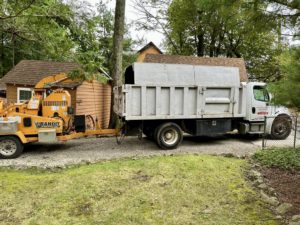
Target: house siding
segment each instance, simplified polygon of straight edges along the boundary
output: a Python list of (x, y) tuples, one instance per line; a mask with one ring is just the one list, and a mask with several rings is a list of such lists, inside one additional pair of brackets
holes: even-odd
[(27, 86), (17, 85), (7, 84), (6, 96), (7, 102), (7, 103), (11, 104), (9, 103), (17, 103), (17, 89), (20, 88), (32, 88), (32, 89), (35, 87), (31, 86)]
[(71, 97), (71, 104), (72, 108), (76, 111), (76, 91), (77, 93), (76, 89), (66, 89), (69, 93)]
[(149, 48), (148, 48), (145, 50), (139, 53), (137, 60), (137, 62), (143, 62), (147, 54), (161, 54), (156, 48), (152, 47), (151, 47)]
[(77, 88), (76, 97), (76, 115), (92, 115), (95, 120), (97, 118), (100, 124), (100, 127), (104, 129), (108, 128), (110, 119), (111, 105), (111, 93), (112, 89), (110, 85), (106, 85), (102, 84), (97, 81), (89, 82), (85, 81)]

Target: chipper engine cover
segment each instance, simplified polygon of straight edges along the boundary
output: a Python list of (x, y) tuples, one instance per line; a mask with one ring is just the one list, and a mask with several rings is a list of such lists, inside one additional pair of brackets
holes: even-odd
[(69, 114), (68, 115), (68, 110), (71, 106), (71, 98), (70, 93), (64, 90), (54, 90), (50, 95), (45, 98), (42, 104), (42, 116), (45, 117), (59, 118), (63, 120), (64, 124), (64, 127), (68, 125), (71, 118)]

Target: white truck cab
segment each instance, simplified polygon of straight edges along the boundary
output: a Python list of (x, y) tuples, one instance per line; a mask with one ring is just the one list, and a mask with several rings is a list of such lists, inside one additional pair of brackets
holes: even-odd
[[(251, 82), (247, 83), (241, 83), (246, 89), (247, 97), (246, 103), (247, 107), (246, 112), (246, 116), (244, 120), (249, 122), (249, 124), (258, 124), (262, 122), (265, 123), (266, 121), (266, 126), (264, 131), (266, 134), (270, 134), (273, 138), (280, 139), (285, 139), (290, 134), (291, 130), (291, 114), (287, 108), (282, 106), (276, 106), (271, 103), (271, 95), (268, 91), (266, 87), (266, 83), (258, 82)], [(248, 131), (256, 133), (259, 130)]]

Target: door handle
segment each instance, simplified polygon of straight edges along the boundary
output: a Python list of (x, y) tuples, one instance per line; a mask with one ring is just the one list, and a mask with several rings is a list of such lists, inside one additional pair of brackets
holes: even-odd
[(256, 108), (254, 107), (252, 107), (252, 113), (255, 114), (256, 112)]

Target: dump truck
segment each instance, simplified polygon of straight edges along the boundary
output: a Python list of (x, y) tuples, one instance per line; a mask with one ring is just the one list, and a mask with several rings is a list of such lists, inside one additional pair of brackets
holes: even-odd
[(224, 134), (234, 131), (244, 135), (268, 133), (273, 139), (285, 139), (291, 134), (291, 118), (288, 109), (280, 106), (274, 106), (270, 104), (271, 96), (267, 91), (265, 83), (257, 82), (240, 82), (239, 67), (233, 67), (196, 65), (152, 63), (136, 63), (126, 69), (125, 76), (125, 84), (119, 87), (114, 87), (114, 111), (124, 123), (128, 132), (135, 130), (144, 134), (155, 141), (161, 149), (175, 149), (182, 141), (184, 133), (196, 136), (208, 136)]
[(12, 104), (5, 107), (0, 101), (0, 158), (8, 159), (15, 158), (21, 155), (25, 144), (37, 142), (44, 143), (48, 143), (60, 141), (67, 141), (72, 139), (91, 136), (110, 135), (116, 135), (119, 131), (116, 129), (101, 129), (99, 122), (90, 115), (74, 115), (74, 109), (71, 105), (72, 100), (70, 93), (62, 88), (56, 88), (57, 83), (68, 79), (67, 74), (57, 74), (45, 78), (36, 84), (34, 94), (30, 100), (26, 102)]

